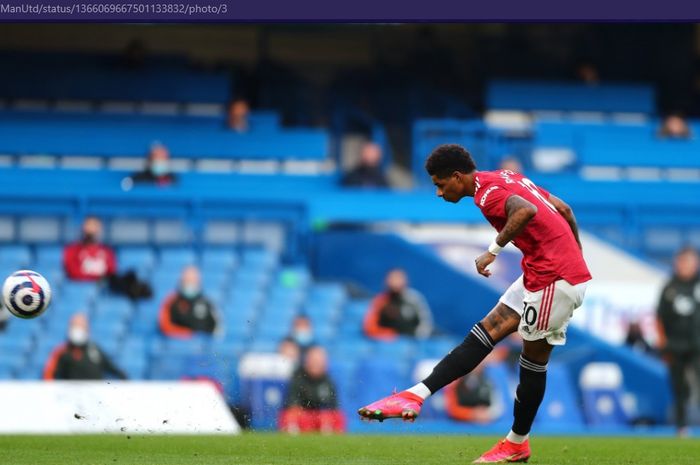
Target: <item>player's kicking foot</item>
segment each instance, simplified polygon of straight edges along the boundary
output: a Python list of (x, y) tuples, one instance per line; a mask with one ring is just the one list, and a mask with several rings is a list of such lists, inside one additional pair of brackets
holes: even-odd
[(405, 421), (413, 422), (419, 415), (423, 401), (422, 398), (408, 391), (403, 391), (377, 401), (359, 409), (358, 414), (365, 419), (383, 421), (388, 418), (401, 418)]
[(520, 445), (509, 441), (507, 439), (503, 439), (496, 444), (492, 449), (486, 452), (472, 463), (502, 463), (525, 462), (529, 460), (531, 453), (528, 439)]

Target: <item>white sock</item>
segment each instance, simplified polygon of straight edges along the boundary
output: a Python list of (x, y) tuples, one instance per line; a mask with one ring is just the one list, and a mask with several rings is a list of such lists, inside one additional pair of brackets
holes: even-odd
[(430, 390), (421, 382), (408, 389), (406, 390), (420, 397), (424, 400), (432, 394)]
[(525, 442), (529, 437), (529, 434), (523, 435), (519, 435), (515, 433), (512, 430), (507, 434), (506, 439), (509, 441), (516, 444), (521, 444)]

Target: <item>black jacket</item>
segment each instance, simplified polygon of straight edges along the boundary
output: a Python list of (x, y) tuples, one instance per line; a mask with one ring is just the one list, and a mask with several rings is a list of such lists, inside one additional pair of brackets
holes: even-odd
[(45, 372), (45, 378), (49, 379), (72, 380), (99, 380), (104, 379), (110, 374), (120, 379), (126, 379), (126, 376), (96, 344), (89, 342), (83, 346), (76, 346), (69, 343), (63, 345), (54, 351), (47, 365)]
[(299, 407), (312, 410), (330, 410), (337, 409), (338, 405), (336, 390), (335, 385), (328, 375), (324, 375), (319, 378), (312, 378), (305, 372), (303, 368), (299, 368), (293, 375), (289, 385), (285, 402), (285, 408), (294, 407)]
[(192, 299), (186, 298), (182, 294), (176, 293), (168, 305), (168, 309), (170, 320), (174, 325), (187, 328), (195, 332), (212, 333), (217, 329), (218, 320), (215, 307), (209, 299), (202, 294)]
[(657, 310), (657, 315), (664, 329), (667, 341), (666, 350), (673, 353), (690, 352), (700, 352), (700, 279), (696, 277), (689, 281), (682, 281), (674, 276), (663, 288)]

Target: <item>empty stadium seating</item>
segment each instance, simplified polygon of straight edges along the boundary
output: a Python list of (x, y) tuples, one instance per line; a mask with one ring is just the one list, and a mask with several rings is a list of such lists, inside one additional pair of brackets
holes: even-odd
[[(357, 404), (388, 392), (396, 385), (404, 385), (415, 360), (437, 356), (440, 351), (454, 346), (457, 340), (445, 336), (429, 341), (400, 340), (394, 343), (373, 342), (366, 339), (361, 331), (362, 320), (368, 304), (366, 300), (350, 300), (343, 286), (333, 282), (315, 282), (304, 265), (280, 265), (280, 257), (268, 249), (248, 246), (206, 247), (198, 251), (188, 247), (156, 247), (141, 245), (119, 247), (117, 253), (121, 271), (135, 266), (153, 285), (155, 298), (134, 303), (125, 298), (111, 294), (100, 284), (74, 282), (64, 279), (52, 279), (54, 300), (48, 312), (37, 320), (11, 320), (0, 341), (4, 354), (0, 359), (0, 372), (5, 378), (38, 379), (51, 352), (64, 341), (68, 320), (75, 312), (82, 311), (90, 316), (92, 337), (133, 379), (176, 379), (205, 376), (218, 380), (223, 386), (231, 403), (241, 403), (237, 371), (238, 360), (244, 353), (252, 351), (274, 352), (279, 341), (288, 333), (292, 317), (300, 312), (308, 315), (314, 324), (316, 340), (328, 348), (341, 395), (349, 415)], [(212, 337), (199, 336), (188, 340), (170, 340), (161, 336), (156, 323), (161, 300), (175, 288), (181, 267), (192, 263), (201, 266), (206, 292), (217, 305), (224, 323), (224, 331)], [(50, 276), (61, 276), (60, 249), (56, 246), (13, 245), (0, 247), (0, 262), (6, 267), (22, 264)], [(397, 376), (387, 376), (389, 367)]]
[(118, 55), (81, 54), (17, 53), (3, 52), (1, 60), (12, 72), (0, 74), (0, 98), (17, 99), (39, 99), (50, 100), (63, 99), (97, 101), (142, 101), (220, 103), (226, 102), (230, 97), (230, 75), (224, 71), (204, 71), (191, 68), (184, 57), (174, 56), (149, 57), (143, 65), (129, 69)]
[(655, 113), (655, 95), (652, 86), (645, 84), (611, 84), (589, 85), (582, 83), (547, 81), (504, 81), (492, 81), (487, 88), (486, 97), (486, 107), (490, 109), (499, 109), (533, 111), (539, 110), (612, 112), (621, 112), (651, 114)]

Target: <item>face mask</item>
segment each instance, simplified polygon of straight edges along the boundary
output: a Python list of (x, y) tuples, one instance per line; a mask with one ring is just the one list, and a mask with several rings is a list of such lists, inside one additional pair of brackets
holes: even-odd
[(98, 237), (96, 234), (92, 233), (85, 233), (83, 236), (83, 240), (84, 242), (89, 244), (93, 244), (98, 242)]
[(69, 329), (68, 338), (70, 343), (77, 346), (82, 346), (86, 344), (88, 340), (88, 331), (81, 327), (73, 327)]
[(154, 176), (159, 177), (165, 175), (169, 172), (169, 165), (167, 162), (159, 161), (155, 161), (151, 164), (150, 169)]
[(312, 342), (313, 336), (312, 332), (308, 330), (299, 330), (294, 332), (294, 338), (299, 345), (307, 345)]
[(182, 285), (180, 289), (181, 294), (182, 294), (185, 298), (192, 299), (199, 295), (201, 291), (200, 287), (195, 285)]
[(389, 297), (393, 300), (400, 299), (402, 294), (400, 291), (390, 290), (389, 291)]

